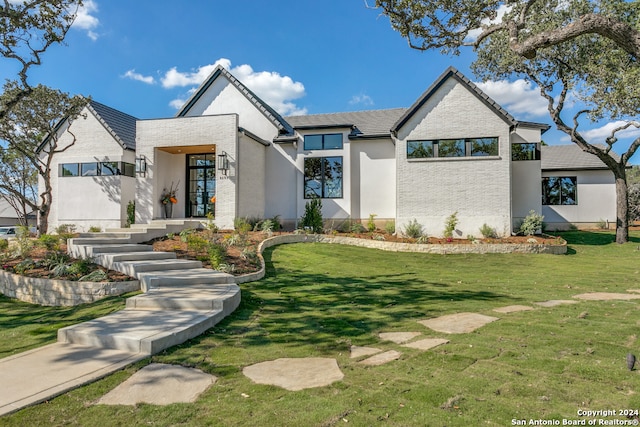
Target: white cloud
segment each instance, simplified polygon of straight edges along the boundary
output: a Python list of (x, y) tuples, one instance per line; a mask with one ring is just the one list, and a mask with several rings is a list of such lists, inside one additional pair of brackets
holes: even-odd
[(98, 34), (94, 31), (99, 25), (99, 19), (93, 15), (98, 11), (97, 3), (93, 0), (84, 0), (83, 6), (78, 9), (76, 17), (72, 27), (83, 30), (86, 30), (88, 37), (95, 41), (98, 37)]
[(517, 118), (525, 117), (528, 118), (538, 118), (548, 116), (547, 101), (541, 96), (537, 87), (533, 87), (530, 83), (522, 79), (519, 79), (513, 82), (503, 81), (490, 81), (482, 83), (475, 83), (479, 88), (487, 94), (511, 114)]
[[(617, 121), (608, 123), (598, 128), (587, 130), (581, 132), (582, 136), (588, 141), (592, 143), (603, 143), (607, 137), (609, 137), (614, 129), (621, 127), (628, 122), (623, 121)], [(619, 139), (634, 139), (640, 137), (640, 129), (632, 126), (622, 131), (616, 133), (616, 137)]]
[(374, 105), (374, 103), (373, 99), (369, 96), (365, 94), (360, 94), (358, 95), (354, 95), (349, 102), (350, 105), (357, 105), (361, 104), (365, 106), (370, 106)]
[(133, 80), (142, 82), (148, 84), (155, 84), (155, 80), (153, 76), (145, 76), (139, 73), (135, 72), (135, 69), (131, 69), (126, 72), (122, 77), (131, 79)]
[[(239, 80), (270, 106), (283, 115), (298, 115), (307, 114), (307, 109), (298, 107), (293, 101), (306, 95), (303, 83), (295, 82), (288, 76), (283, 76), (276, 72), (263, 71), (259, 72), (253, 70), (250, 65), (244, 64), (232, 68), (230, 59), (222, 58), (211, 64), (202, 66), (192, 71), (186, 72), (178, 71), (176, 66), (167, 71), (161, 79), (161, 83), (164, 88), (182, 87), (200, 85), (219, 64), (227, 69)], [(169, 104), (175, 108), (181, 107), (185, 101), (181, 99), (175, 99)]]
[[(482, 20), (483, 27), (487, 27), (496, 24), (501, 23), (504, 16), (507, 12), (511, 11), (512, 6), (502, 5), (498, 6), (496, 18), (491, 20), (487, 19)], [(476, 41), (477, 39), (484, 30), (484, 28), (478, 28), (469, 31), (464, 41), (470, 43)]]

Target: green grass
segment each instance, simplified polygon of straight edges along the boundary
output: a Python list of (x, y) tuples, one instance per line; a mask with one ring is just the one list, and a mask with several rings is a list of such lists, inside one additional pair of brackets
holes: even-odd
[[(0, 425), (103, 425), (324, 426), (343, 425), (442, 426), (511, 425), (512, 419), (579, 419), (577, 409), (640, 409), (639, 373), (626, 370), (625, 359), (627, 352), (638, 352), (639, 304), (633, 301), (588, 301), (551, 308), (538, 307), (533, 311), (496, 315), (492, 308), (556, 299), (569, 299), (576, 294), (596, 291), (619, 292), (640, 288), (640, 234), (634, 232), (630, 243), (616, 246), (612, 233), (571, 233), (562, 234), (569, 243), (569, 255), (453, 255), (403, 254), (334, 245), (302, 244), (280, 246), (265, 252), (268, 276), (259, 282), (242, 285), (242, 303), (235, 313), (200, 337), (148, 359), (104, 379), (37, 406), (0, 418)], [(149, 362), (173, 363), (200, 369), (217, 376), (219, 380), (194, 403), (159, 406), (140, 404), (133, 407), (93, 405), (96, 400)], [(278, 357), (335, 357), (346, 377), (330, 386), (293, 392), (271, 386), (257, 385), (242, 375), (242, 367)], [(469, 334), (449, 335), (433, 332), (416, 322), (427, 318), (466, 311), (495, 315), (501, 319)], [(451, 343), (423, 352), (376, 339), (379, 331), (419, 331), (426, 337), (445, 337)], [(0, 301), (0, 335), (8, 331), (4, 313), (24, 307), (11, 318), (24, 327), (39, 320), (46, 324), (52, 309), (23, 305), (4, 299)], [(379, 367), (364, 367), (348, 357), (351, 344), (402, 351), (401, 359)], [(26, 344), (19, 344), (16, 351), (23, 351)]]

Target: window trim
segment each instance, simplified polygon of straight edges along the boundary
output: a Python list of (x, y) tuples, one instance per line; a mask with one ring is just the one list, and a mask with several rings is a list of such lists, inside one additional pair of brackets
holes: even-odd
[[(344, 161), (343, 156), (315, 156), (311, 157), (305, 157), (303, 161), (303, 199), (312, 199), (318, 197), (322, 199), (340, 199), (344, 198)], [(339, 196), (327, 196), (325, 193), (326, 182), (324, 178), (325, 159), (340, 159), (341, 170), (340, 171), (340, 187)], [(321, 178), (320, 180), (320, 188), (321, 192), (320, 197), (316, 194), (311, 195), (307, 193), (307, 182), (312, 181), (319, 181), (315, 179), (308, 179), (306, 172), (306, 162), (313, 159), (320, 159), (321, 170), (320, 173)]]

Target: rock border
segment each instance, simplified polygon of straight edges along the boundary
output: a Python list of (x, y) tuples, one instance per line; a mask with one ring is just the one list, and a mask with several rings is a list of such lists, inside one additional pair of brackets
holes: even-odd
[(281, 244), (302, 243), (321, 243), (338, 244), (376, 249), (394, 252), (406, 252), (440, 254), (462, 254), (473, 253), (477, 254), (500, 253), (517, 253), (562, 255), (567, 253), (567, 244), (555, 245), (523, 243), (512, 243), (498, 244), (490, 243), (468, 244), (425, 244), (390, 242), (339, 236), (332, 236), (320, 234), (290, 234), (286, 235), (276, 236), (264, 240), (258, 245), (257, 252), (262, 266), (259, 271), (243, 275), (235, 276), (236, 283), (240, 284), (260, 280), (265, 276), (265, 264), (262, 254), (265, 249)]
[(0, 270), (0, 293), (8, 297), (17, 299), (26, 302), (46, 306), (73, 306), (86, 303), (91, 303), (110, 296), (116, 296), (126, 293), (140, 290), (140, 284), (138, 280), (117, 282), (85, 282), (37, 278), (23, 276)]

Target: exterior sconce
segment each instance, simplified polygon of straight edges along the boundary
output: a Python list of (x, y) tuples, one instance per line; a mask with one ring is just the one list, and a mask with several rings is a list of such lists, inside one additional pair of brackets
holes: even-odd
[(226, 176), (229, 170), (229, 162), (227, 153), (223, 151), (222, 153), (217, 155), (217, 169), (222, 173)]
[(147, 159), (143, 156), (139, 157), (136, 157), (135, 161), (136, 173), (138, 175), (142, 175), (142, 177), (146, 177), (147, 165), (146, 160)]

